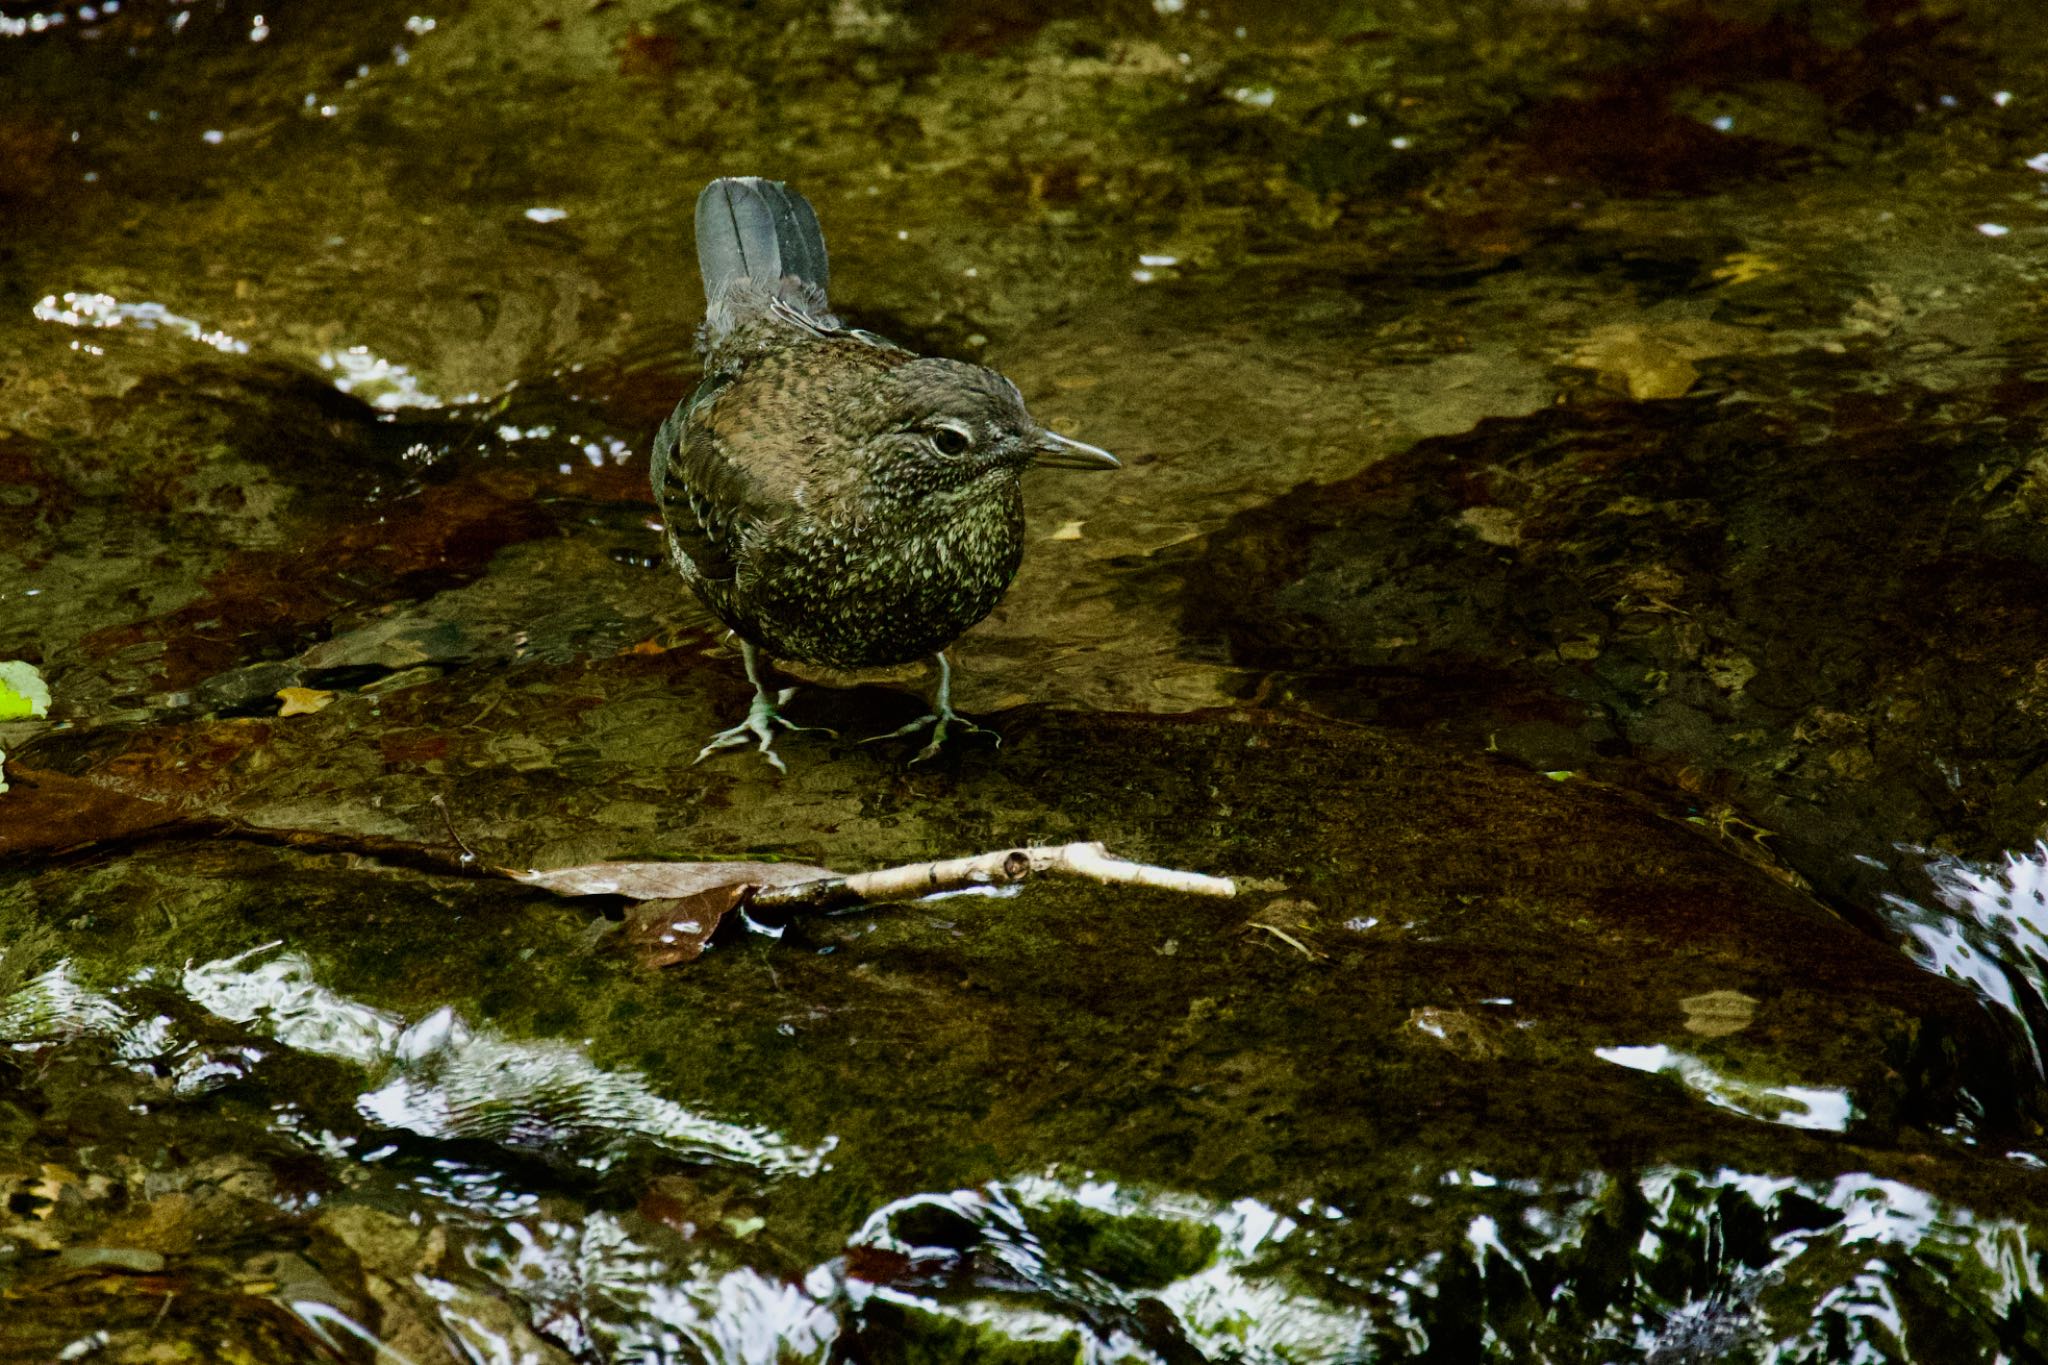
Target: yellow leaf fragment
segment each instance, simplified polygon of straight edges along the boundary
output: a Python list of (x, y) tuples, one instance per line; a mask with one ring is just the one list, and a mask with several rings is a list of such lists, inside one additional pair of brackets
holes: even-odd
[(301, 687), (285, 687), (275, 694), (283, 703), (279, 713), (281, 717), (315, 713), (327, 707), (334, 699), (335, 693), (324, 690)]
[(1679, 320), (1667, 322), (1626, 322), (1597, 327), (1568, 358), (1568, 363), (1597, 371), (1610, 387), (1621, 389), (1637, 400), (1674, 399), (1687, 393), (1700, 376), (1696, 361), (1728, 355), (1753, 353), (1764, 348), (1767, 339), (1754, 330), (1701, 320)]
[(1759, 252), (1745, 251), (1731, 254), (1711, 272), (1711, 277), (1718, 282), (1731, 285), (1744, 284), (1770, 274), (1778, 273), (1784, 268)]

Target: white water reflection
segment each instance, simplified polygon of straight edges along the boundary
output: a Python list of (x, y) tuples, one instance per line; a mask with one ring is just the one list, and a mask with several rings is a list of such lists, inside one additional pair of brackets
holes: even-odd
[(1594, 1049), (1601, 1059), (1638, 1071), (1671, 1076), (1710, 1104), (1750, 1117), (1795, 1128), (1843, 1133), (1857, 1113), (1846, 1090), (1795, 1085), (1772, 1086), (1724, 1075), (1700, 1059), (1660, 1044), (1648, 1046), (1619, 1046)]
[(0, 1001), (0, 1042), (22, 1051), (85, 1038), (111, 1039), (115, 1058), (144, 1074), (168, 1078), (174, 1095), (200, 1095), (246, 1076), (264, 1054), (260, 1048), (233, 1044), (202, 1046), (184, 1041), (170, 1019), (161, 1015), (143, 1017), (131, 1011), (113, 995), (82, 984), (74, 977), (71, 960), (65, 958)]
[(709, 1119), (654, 1093), (637, 1074), (600, 1069), (574, 1045), (553, 1040), (515, 1040), (472, 1027), (446, 1007), (407, 1027), (399, 1016), (348, 999), (320, 985), (308, 960), (270, 945), (185, 970), (183, 984), (188, 996), (213, 1013), (256, 1030), (296, 1050), (350, 1062), (369, 1071), (381, 1083), (357, 1099), (357, 1110), (374, 1123), (435, 1138), (477, 1139), (568, 1158), (597, 1171), (607, 1169), (637, 1140), (698, 1159), (737, 1162), (765, 1172), (807, 1174), (819, 1169), (832, 1144), (813, 1150), (789, 1143), (769, 1131)]
[(544, 1040), (510, 1040), (472, 1029), (445, 1008), (421, 1022), (399, 1039), (393, 1076), (357, 1101), (359, 1110), (380, 1123), (434, 1137), (483, 1139), (519, 1149), (568, 1154), (595, 1170), (607, 1169), (636, 1138), (691, 1158), (737, 1162), (768, 1173), (811, 1174), (820, 1168), (831, 1142), (814, 1151), (791, 1144), (770, 1132), (707, 1118), (653, 1093), (639, 1076), (597, 1068), (574, 1045)]
[(319, 984), (309, 964), (296, 954), (285, 953), (259, 961), (281, 945), (274, 941), (232, 957), (186, 968), (182, 983), (186, 993), (199, 1005), (222, 1018), (249, 1025), (286, 1047), (371, 1068), (390, 1055), (404, 1026), (401, 1017), (347, 999)]
[(79, 5), (68, 11), (61, 7), (22, 14), (0, 13), (0, 39), (25, 37), (57, 31), (73, 20), (89, 26), (103, 17), (110, 17), (118, 13), (121, 7), (121, 0), (102, 0), (102, 2)]
[(1934, 857), (1925, 867), (1943, 911), (1933, 911), (1897, 894), (1885, 897), (1888, 918), (1910, 937), (1909, 951), (1923, 967), (1963, 984), (2015, 1021), (2024, 1033), (2037, 1078), (2046, 1074), (2039, 1031), (2048, 1019), (2048, 843), (2038, 843), (2033, 849), (2006, 853), (2002, 861), (1981, 865), (1946, 855)]
[[(220, 330), (209, 328), (192, 319), (171, 312), (162, 305), (154, 302), (124, 303), (107, 293), (68, 291), (61, 295), (46, 295), (31, 308), (37, 320), (76, 328), (93, 329), (128, 328), (138, 330), (168, 330), (227, 354), (248, 354), (249, 344)], [(82, 342), (73, 345), (83, 350)]]
[[(851, 1246), (893, 1253), (911, 1271), (896, 1283), (873, 1283), (849, 1275), (842, 1289), (856, 1315), (874, 1298), (906, 1311), (913, 1333), (929, 1333), (934, 1343), (952, 1339), (932, 1325), (950, 1319), (1018, 1343), (1072, 1340), (1078, 1359), (1093, 1365), (1162, 1361), (1166, 1344), (1138, 1307), (1141, 1300), (1165, 1306), (1174, 1322), (1169, 1336), (1192, 1346), (1206, 1358), (1268, 1365), (1356, 1360), (1368, 1318), (1360, 1310), (1326, 1301), (1290, 1276), (1265, 1274), (1263, 1264), (1303, 1227), (1297, 1218), (1250, 1197), (1219, 1206), (1198, 1197), (1085, 1178), (1072, 1184), (1050, 1173), (948, 1193), (916, 1195), (876, 1210), (851, 1240)], [(1105, 1245), (1159, 1244), (1158, 1283), (1127, 1283), (1134, 1272), (1077, 1259), (1070, 1238), (1077, 1216), (1083, 1227), (1099, 1228)], [(898, 1225), (946, 1231), (946, 1245), (921, 1245)], [(1195, 1247), (1207, 1247), (1198, 1264), (1176, 1266)], [(1309, 1202), (1319, 1220), (1332, 1212)]]
[[(1901, 1310), (1901, 1300), (1936, 1294), (1954, 1319), (1943, 1336), (1953, 1342), (1975, 1335), (1989, 1345), (1998, 1327), (2039, 1302), (2043, 1287), (2042, 1256), (2027, 1225), (1943, 1204), (1921, 1189), (1867, 1173), (1849, 1173), (1827, 1182), (1765, 1177), (1725, 1169), (1711, 1175), (1670, 1169), (1650, 1172), (1641, 1182), (1662, 1245), (1689, 1224), (1717, 1232), (1732, 1194), (1768, 1222), (1793, 1224), (1768, 1240), (1769, 1260), (1734, 1271), (1714, 1294), (1714, 1311), (1727, 1320), (1743, 1320), (1726, 1342), (1757, 1347), (1755, 1359), (1772, 1362), (1884, 1362), (1951, 1357), (1906, 1352), (1909, 1342), (1926, 1339), (1927, 1315), (1914, 1325)], [(1647, 1356), (1670, 1344), (1674, 1327), (1708, 1300), (1695, 1297), (1657, 1305), (1633, 1318), (1633, 1341)], [(1794, 1285), (1812, 1293), (1810, 1307), (1786, 1292)], [(1825, 1217), (1789, 1215), (1803, 1206), (1825, 1211)], [(1953, 1357), (2008, 1360), (2003, 1353)], [(1776, 1316), (1763, 1305), (1776, 1300)]]
[(21, 1049), (80, 1036), (115, 1034), (127, 1025), (129, 1014), (108, 996), (79, 983), (73, 974), (71, 960), (65, 958), (0, 1001), (0, 1041)]
[[(902, 1200), (876, 1211), (852, 1242), (882, 1252), (872, 1285), (850, 1276), (844, 1290), (856, 1322), (869, 1302), (888, 1303), (915, 1350), (961, 1339), (940, 1323), (972, 1324), (1000, 1340), (1070, 1342), (1074, 1359), (1097, 1364), (1165, 1360), (1186, 1350), (1250, 1365), (1316, 1365), (1415, 1358), (1554, 1359), (1655, 1362), (1733, 1358), (1778, 1364), (2008, 1358), (1970, 1346), (1953, 1356), (1925, 1344), (2010, 1341), (2041, 1313), (2044, 1258), (2026, 1225), (1956, 1207), (1901, 1181), (1859, 1172), (1820, 1182), (1742, 1172), (1656, 1168), (1628, 1182), (1596, 1174), (1548, 1187), (1447, 1174), (1439, 1183), (1461, 1201), (1448, 1242), (1420, 1250), (1397, 1230), (1384, 1261), (1336, 1209), (1308, 1200), (1301, 1221), (1252, 1199), (1219, 1206), (1183, 1194), (1045, 1176)], [(1210, 1248), (1204, 1263), (1162, 1277), (1105, 1279), (1103, 1261), (1073, 1258), (1096, 1248), (1187, 1247), (1190, 1232)], [(1170, 1330), (1136, 1310), (1146, 1302), (1171, 1308)], [(1445, 1351), (1470, 1335), (1475, 1354)]]
[[(894, 1200), (858, 1222), (844, 1253), (801, 1271), (785, 1259), (806, 1232), (782, 1223), (791, 1205), (770, 1197), (735, 1230), (704, 1238), (573, 1181), (536, 1185), (533, 1168), (497, 1163), (480, 1147), (424, 1163), (360, 1132), (336, 1136), (278, 1106), (269, 1121), (348, 1174), (346, 1183), (447, 1249), (424, 1261), (380, 1264), (473, 1360), (561, 1359), (812, 1363), (877, 1355), (948, 1360), (966, 1342), (1105, 1365), (1201, 1358), (1265, 1365), (1319, 1365), (1412, 1358), (1670, 1360), (1728, 1358), (1790, 1363), (1998, 1358), (1992, 1345), (2043, 1325), (2048, 1261), (2025, 1224), (1956, 1206), (1894, 1177), (1860, 1172), (1817, 1181), (1749, 1171), (1670, 1168), (1549, 1180), (1494, 1166), (1412, 1171), (1406, 1200), (1426, 1213), (1411, 1221), (1358, 1214), (1326, 1196), (1221, 1199), (1059, 1170)], [(262, 1050), (289, 1048), (364, 1069), (376, 1087), (358, 1101), (361, 1116), (421, 1133), (489, 1139), (507, 1150), (543, 1143), (596, 1169), (616, 1141), (721, 1143), (720, 1161), (746, 1150), (798, 1177), (823, 1173), (767, 1134), (710, 1123), (648, 1093), (637, 1077), (600, 1071), (571, 1046), (496, 1038), (443, 1009), (413, 1023), (322, 985), (306, 960), (272, 946), (188, 968), (176, 982), (209, 1010), (263, 1036), (196, 1048), (188, 1027), (163, 1014), (160, 978), (96, 990), (61, 962), (0, 999), (0, 1038), (46, 1048), (97, 1035), (138, 1068), (188, 1054), (262, 1078)], [(1958, 1356), (1923, 1350), (1930, 1310)], [(793, 1191), (799, 1208), (828, 1195), (822, 1185)]]
[[(736, 1163), (767, 1174), (815, 1175), (834, 1145), (833, 1139), (814, 1149), (787, 1142), (771, 1131), (708, 1118), (657, 1094), (636, 1074), (599, 1068), (574, 1045), (553, 1040), (516, 1040), (473, 1028), (446, 1007), (407, 1027), (402, 1017), (348, 998), (320, 984), (309, 961), (273, 943), (184, 969), (180, 985), (196, 1005), (296, 1052), (351, 1064), (369, 1073), (377, 1085), (357, 1097), (357, 1112), (378, 1125), (434, 1138), (482, 1140), (573, 1161), (593, 1171), (607, 1170), (638, 1142), (696, 1160)], [(0, 1000), (0, 1042), (27, 1049), (92, 1036), (114, 1038), (119, 1058), (145, 1071), (162, 1068), (179, 1094), (198, 1094), (248, 1075), (265, 1050), (238, 1042), (201, 1047), (183, 1040), (171, 1020), (129, 1009), (117, 992), (99, 991), (77, 982), (67, 958)]]
[(484, 395), (476, 393), (444, 397), (426, 391), (408, 367), (374, 354), (365, 346), (357, 345), (323, 352), (317, 358), (321, 367), (330, 373), (330, 381), (337, 390), (360, 398), (379, 410), (393, 412), (408, 408), (437, 408), (479, 402)]
[[(838, 1319), (818, 1298), (831, 1287), (829, 1278), (808, 1286), (771, 1278), (750, 1267), (678, 1264), (634, 1235), (614, 1215), (596, 1210), (580, 1221), (543, 1219), (505, 1224), (468, 1245), (464, 1256), (473, 1270), (527, 1305), (533, 1329), (584, 1358), (627, 1361), (712, 1361), (727, 1365), (784, 1365), (823, 1360), (838, 1334)], [(437, 1290), (422, 1278), (421, 1287), (439, 1299), (453, 1296)]]

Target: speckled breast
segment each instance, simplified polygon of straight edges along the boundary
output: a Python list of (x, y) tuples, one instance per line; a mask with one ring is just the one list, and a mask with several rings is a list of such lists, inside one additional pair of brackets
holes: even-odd
[(947, 646), (995, 609), (1022, 561), (1023, 533), (1021, 497), (1014, 485), (989, 496), (947, 506), (940, 516), (927, 507), (898, 518), (868, 518), (856, 524), (815, 522), (781, 527), (743, 560), (731, 595), (729, 624), (774, 656), (847, 669), (888, 666), (922, 659)]

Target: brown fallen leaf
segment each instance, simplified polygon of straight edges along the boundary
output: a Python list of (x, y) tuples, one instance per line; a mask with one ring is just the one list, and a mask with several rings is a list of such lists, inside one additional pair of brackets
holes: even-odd
[(622, 928), (623, 942), (637, 953), (644, 966), (661, 968), (695, 960), (703, 954), (726, 915), (740, 904), (754, 888), (746, 883), (737, 883), (708, 888), (690, 897), (650, 900), (639, 903), (626, 914)]
[[(801, 864), (732, 863), (664, 864), (616, 864), (636, 870), (627, 883), (642, 887), (653, 881), (678, 887), (698, 885), (695, 891), (643, 900), (626, 913), (622, 927), (623, 942), (637, 953), (644, 966), (660, 968), (692, 961), (703, 955), (726, 915), (738, 907), (763, 886), (792, 884), (834, 875), (825, 869)], [(603, 885), (606, 879), (594, 874), (586, 884)], [(664, 877), (639, 869), (670, 869)], [(569, 870), (599, 874), (600, 867)], [(520, 880), (538, 881), (531, 873)]]
[(829, 869), (800, 863), (622, 861), (548, 870), (510, 871), (512, 879), (563, 895), (616, 895), (638, 900), (681, 899), (724, 886), (755, 886), (782, 885), (838, 876)]
[(656, 968), (692, 961), (702, 955), (725, 916), (763, 886), (784, 885), (835, 877), (827, 868), (795, 863), (722, 862), (623, 862), (586, 865), (548, 871), (511, 872), (513, 879), (564, 895), (619, 895), (641, 901), (626, 914), (622, 928), (624, 944), (638, 953), (644, 964)]

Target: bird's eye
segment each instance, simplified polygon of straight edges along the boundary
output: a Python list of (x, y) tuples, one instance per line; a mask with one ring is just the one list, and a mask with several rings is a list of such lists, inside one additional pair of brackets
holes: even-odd
[(929, 439), (934, 449), (942, 455), (956, 456), (965, 452), (972, 443), (969, 433), (954, 425), (940, 425), (931, 432)]

